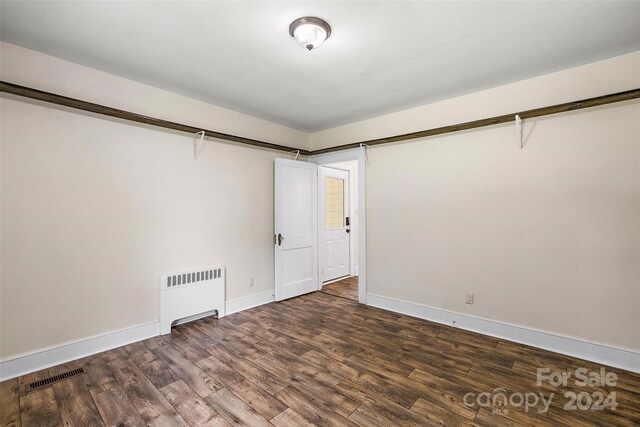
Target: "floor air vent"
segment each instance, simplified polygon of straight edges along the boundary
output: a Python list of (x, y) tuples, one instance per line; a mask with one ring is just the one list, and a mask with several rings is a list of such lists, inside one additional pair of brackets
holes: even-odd
[(40, 380), (28, 384), (27, 391), (32, 391), (55, 383), (61, 381), (77, 376), (84, 374), (85, 372), (83, 368), (79, 368), (56, 375)]

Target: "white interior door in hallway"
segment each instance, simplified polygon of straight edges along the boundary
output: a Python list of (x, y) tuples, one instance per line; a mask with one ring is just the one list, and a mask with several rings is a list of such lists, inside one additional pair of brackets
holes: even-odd
[(319, 170), (320, 186), (320, 207), (322, 228), (320, 245), (322, 276), (323, 283), (343, 277), (350, 275), (350, 242), (349, 235), (350, 231), (349, 186), (350, 175), (348, 171), (321, 166)]

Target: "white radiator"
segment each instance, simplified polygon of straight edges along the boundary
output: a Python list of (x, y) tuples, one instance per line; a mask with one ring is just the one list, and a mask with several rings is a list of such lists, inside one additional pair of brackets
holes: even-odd
[(160, 277), (160, 335), (169, 334), (173, 323), (182, 323), (212, 314), (216, 311), (220, 318), (225, 315), (225, 268), (209, 268), (172, 274)]

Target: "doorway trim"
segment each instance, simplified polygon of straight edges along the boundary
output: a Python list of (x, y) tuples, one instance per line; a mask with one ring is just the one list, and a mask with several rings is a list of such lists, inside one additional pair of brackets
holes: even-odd
[[(364, 154), (361, 149), (348, 150), (311, 156), (309, 160), (319, 166), (327, 165), (333, 163), (356, 160), (358, 164), (358, 174), (357, 178), (358, 196), (358, 265), (358, 302), (366, 305), (367, 283), (366, 252), (366, 169), (367, 167)], [(320, 277), (320, 271), (317, 276)]]

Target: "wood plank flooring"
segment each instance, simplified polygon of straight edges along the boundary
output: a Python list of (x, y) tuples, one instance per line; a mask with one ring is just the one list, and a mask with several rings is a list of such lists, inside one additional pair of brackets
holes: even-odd
[[(582, 367), (595, 372), (601, 365), (361, 305), (321, 291), (282, 302), (265, 305), (219, 319), (207, 318), (174, 328), (170, 335), (149, 339), (5, 382), (0, 383), (0, 425), (5, 426), (278, 426), (459, 426), (535, 426), (640, 425), (640, 375), (607, 367), (619, 377), (615, 386), (577, 386), (574, 382), (558, 387), (536, 383), (536, 367), (565, 371)], [(477, 398), (482, 393), (495, 393), (497, 388), (511, 398), (522, 393), (556, 393), (548, 408), (539, 401), (528, 409), (513, 403), (507, 406), (479, 406)], [(616, 393), (617, 409), (568, 411), (564, 407), (568, 401), (565, 392)], [(88, 373), (33, 392), (25, 393), (28, 382), (82, 366)]]
[(321, 292), (358, 302), (358, 276), (355, 277), (348, 277), (339, 281), (328, 284), (323, 285)]

